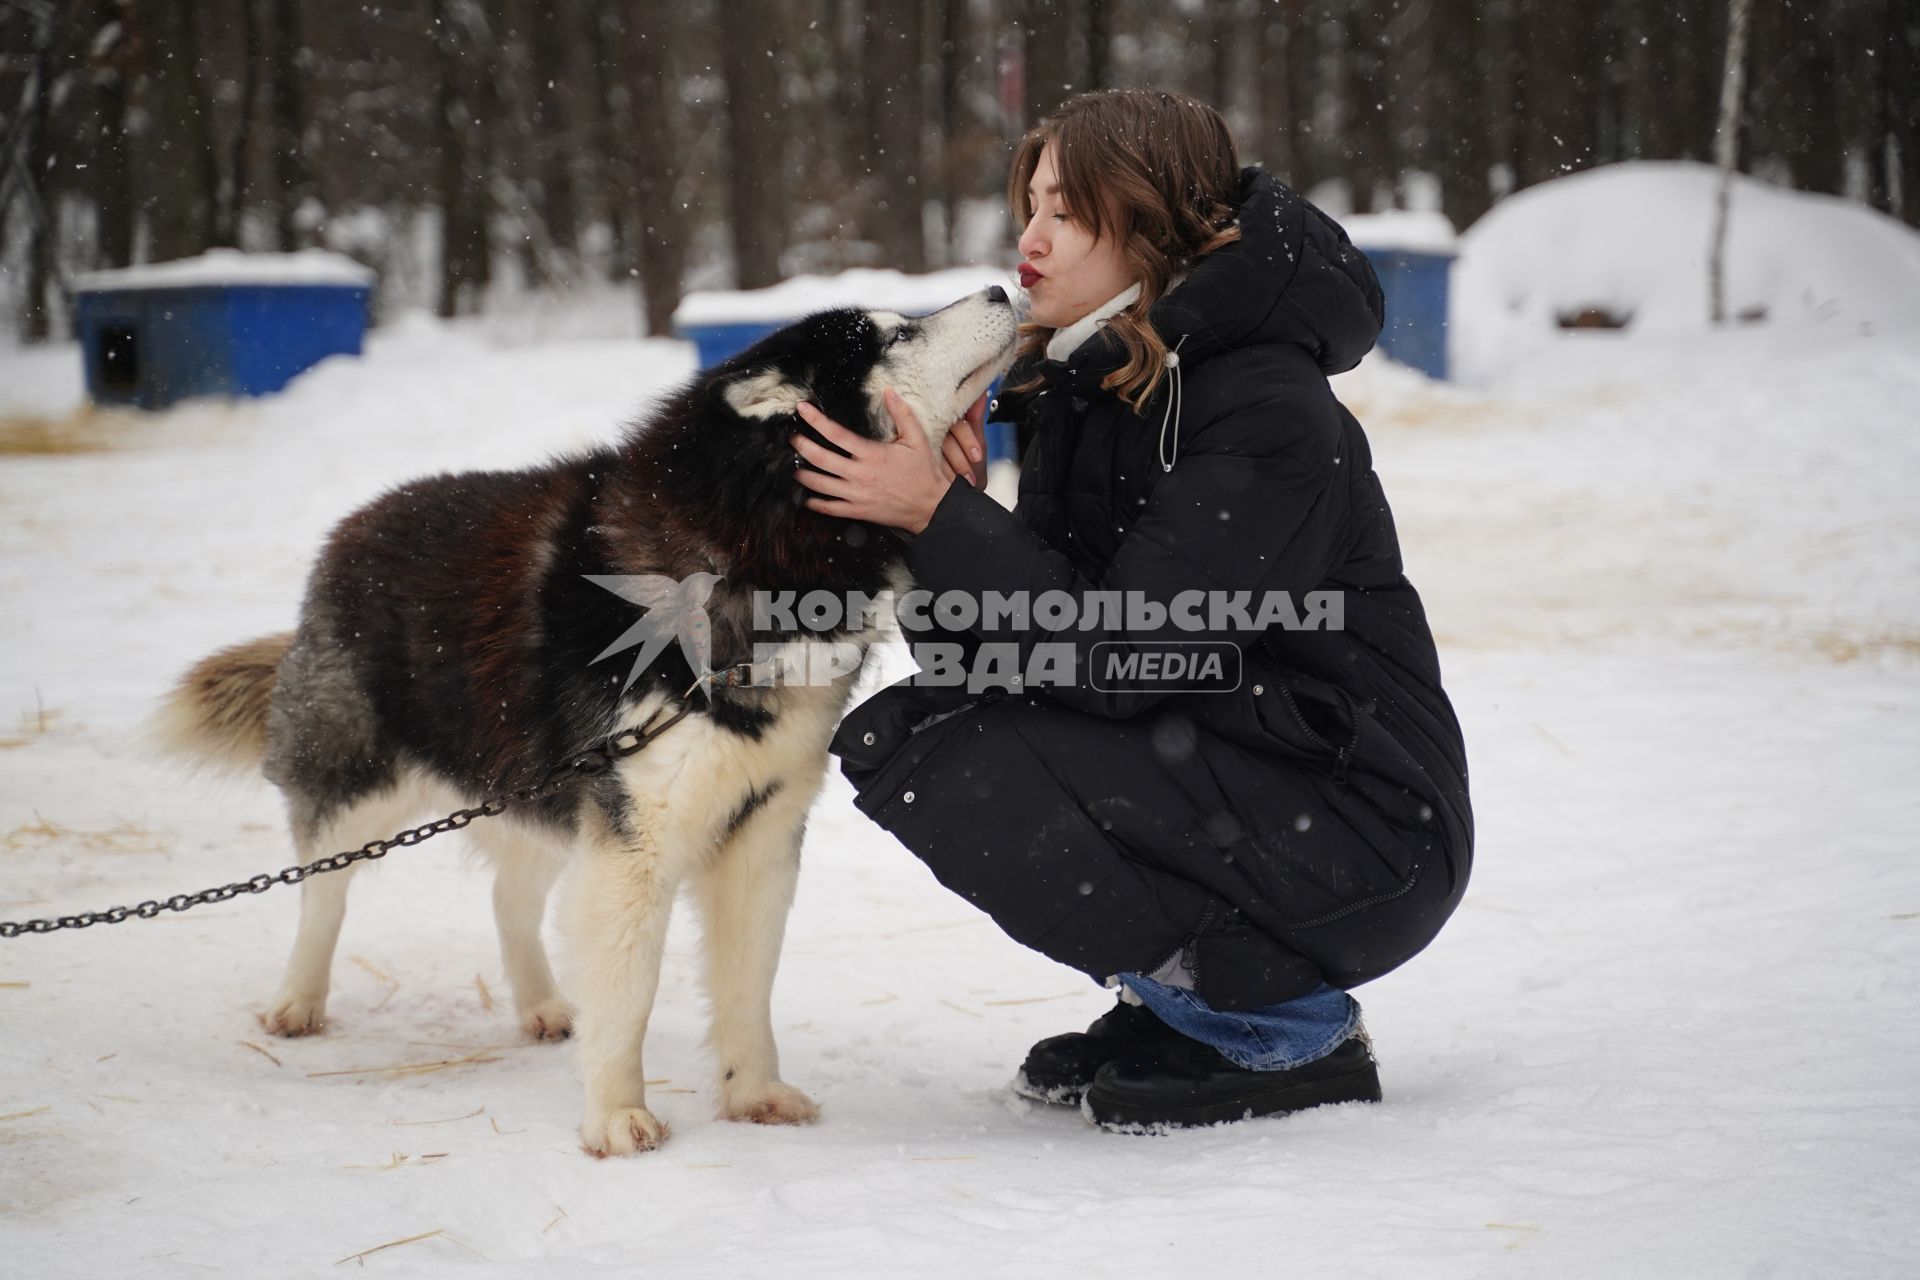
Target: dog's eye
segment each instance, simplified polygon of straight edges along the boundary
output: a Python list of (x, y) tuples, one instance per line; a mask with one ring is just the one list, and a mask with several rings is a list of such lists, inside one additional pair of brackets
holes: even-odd
[(908, 326), (903, 326), (892, 335), (889, 341), (889, 345), (896, 345), (915, 336), (916, 330)]

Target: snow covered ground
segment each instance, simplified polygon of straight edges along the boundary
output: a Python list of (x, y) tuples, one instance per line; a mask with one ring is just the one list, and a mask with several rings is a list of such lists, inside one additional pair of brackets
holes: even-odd
[[(0, 1252), (9, 1275), (319, 1275), (356, 1253), (369, 1270), (408, 1275), (812, 1275), (1895, 1276), (1920, 1267), (1920, 858), (1920, 520), (1920, 330), (1811, 328), (1543, 338), (1466, 389), (1440, 387), (1372, 358), (1338, 385), (1368, 429), (1468, 738), (1479, 832), (1475, 881), (1463, 908), (1428, 954), (1361, 991), (1388, 1101), (1155, 1139), (1118, 1138), (1007, 1093), (1007, 1078), (1032, 1039), (1087, 1022), (1109, 999), (1078, 976), (1012, 944), (855, 811), (837, 773), (814, 818), (775, 1004), (786, 1076), (824, 1104), (819, 1127), (773, 1130), (713, 1122), (690, 920), (678, 921), (649, 1048), (653, 1104), (675, 1133), (656, 1154), (597, 1163), (577, 1147), (579, 1087), (569, 1048), (516, 1040), (482, 880), (448, 837), (391, 857), (353, 891), (325, 1037), (275, 1042), (253, 1022), (275, 988), (299, 903), (290, 889), (142, 923), (0, 943)], [(178, 670), (217, 645), (290, 625), (309, 558), (331, 522), (390, 483), (432, 469), (512, 465), (604, 435), (690, 366), (686, 347), (621, 338), (500, 341), (418, 319), (377, 332), (364, 361), (332, 360), (271, 400), (139, 416), (81, 410), (74, 350), (0, 351), (0, 439), (63, 450), (0, 459), (0, 919), (94, 908), (237, 880), (293, 860), (270, 788), (196, 781), (140, 757), (127, 735)]]

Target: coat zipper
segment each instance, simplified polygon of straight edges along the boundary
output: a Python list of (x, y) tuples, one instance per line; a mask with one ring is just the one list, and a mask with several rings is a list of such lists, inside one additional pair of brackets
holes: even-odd
[(1416, 858), (1407, 878), (1395, 888), (1377, 893), (1350, 903), (1330, 912), (1301, 922), (1284, 924), (1280, 928), (1286, 932), (1309, 929), (1329, 923), (1361, 910), (1399, 897), (1410, 891), (1419, 877), (1423, 862)]
[(1288, 710), (1305, 735), (1317, 746), (1335, 753), (1331, 776), (1336, 785), (1344, 785), (1347, 781), (1348, 767), (1359, 740), (1361, 729), (1357, 704), (1351, 695), (1340, 685), (1330, 685), (1343, 700), (1347, 708), (1354, 731), (1345, 747), (1336, 748), (1311, 728), (1283, 679), (1277, 679), (1275, 683)]

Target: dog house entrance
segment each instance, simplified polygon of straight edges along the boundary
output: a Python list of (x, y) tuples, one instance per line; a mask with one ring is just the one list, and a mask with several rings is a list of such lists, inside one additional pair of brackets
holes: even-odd
[(135, 326), (127, 324), (103, 324), (97, 332), (99, 370), (102, 390), (112, 393), (132, 393), (138, 390), (140, 369), (138, 335)]

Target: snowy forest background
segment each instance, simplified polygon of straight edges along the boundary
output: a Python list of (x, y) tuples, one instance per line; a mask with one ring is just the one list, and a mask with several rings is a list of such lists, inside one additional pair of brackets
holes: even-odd
[[(1007, 1089), (1030, 1044), (1100, 1017), (1113, 994), (1009, 939), (859, 810), (836, 768), (811, 816), (773, 1004), (782, 1073), (824, 1108), (805, 1130), (721, 1122), (691, 904), (671, 929), (647, 1045), (650, 1102), (675, 1135), (662, 1151), (619, 1163), (582, 1154), (576, 1052), (528, 1038), (507, 998), (488, 880), (454, 835), (363, 870), (339, 941), (325, 1034), (286, 1041), (263, 1031), (301, 908), (291, 889), (111, 927), (0, 941), (0, 1272), (28, 1277), (338, 1276), (341, 1262), (415, 1278), (990, 1276), (1330, 1272), (1360, 1280), (1920, 1276), (1920, 592), (1920, 0), (690, 0), (0, 0), (0, 921), (55, 917), (241, 881), (296, 861), (279, 794), (263, 780), (192, 777), (143, 749), (138, 725), (194, 660), (296, 621), (315, 554), (345, 514), (424, 475), (527, 469), (614, 443), (696, 373), (695, 343), (660, 339), (679, 293), (852, 266), (1012, 265), (1003, 177), (1013, 138), (1068, 91), (1095, 84), (1182, 88), (1226, 107), (1244, 148), (1336, 213), (1438, 209), (1460, 234), (1447, 278), (1445, 378), (1377, 349), (1329, 384), (1363, 431), (1466, 738), (1475, 821), (1473, 883), (1432, 948), (1361, 991), (1386, 1101), (1137, 1140)], [(82, 272), (222, 246), (345, 251), (379, 270), (375, 331), (269, 396), (195, 396), (155, 412), (91, 399), (63, 298)], [(1735, 130), (1719, 126), (1733, 7), (1751, 14)], [(898, 638), (881, 648), (855, 699), (911, 670)], [(1438, 230), (1426, 213), (1372, 220), (1375, 235)], [(575, 964), (557, 921), (547, 928), (565, 991)], [(1018, 464), (998, 461), (988, 490), (1012, 502)], [(1732, 323), (1709, 322), (1709, 277), (1718, 276)]]
[[(1506, 194), (1569, 172), (1629, 158), (1711, 160), (1729, 19), (1721, 0), (706, 0), (674, 4), (566, 0), (0, 0), (0, 310), (26, 341), (63, 334), (63, 285), (80, 271), (190, 256), (217, 245), (256, 250), (318, 245), (353, 255), (381, 272), (380, 314), (418, 305), (456, 316), (538, 288), (572, 291), (635, 279), (647, 332), (661, 334), (685, 288), (765, 285), (794, 273), (879, 264), (914, 271), (1004, 255), (1011, 240), (1002, 193), (1011, 140), (1065, 95), (1088, 86), (1158, 86), (1190, 92), (1225, 109), (1244, 150), (1337, 213), (1436, 207), (1463, 231)], [(1754, 5), (1737, 166), (1781, 186), (1847, 196), (1920, 226), (1920, 0), (1780, 0)]]

